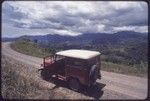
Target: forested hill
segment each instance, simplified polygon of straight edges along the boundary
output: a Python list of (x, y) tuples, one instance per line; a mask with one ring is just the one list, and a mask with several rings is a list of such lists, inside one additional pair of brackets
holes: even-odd
[(101, 52), (102, 54), (102, 59), (105, 61), (109, 61), (115, 63), (130, 64), (128, 65), (136, 64), (147, 63), (148, 47), (148, 35), (146, 34), (128, 31), (121, 31), (123, 32), (118, 32), (113, 34), (99, 33), (86, 33), (78, 36), (72, 37), (74, 36), (65, 36), (55, 35), (47, 34), (49, 35), (31, 36), (23, 36), (19, 38), (26, 38), (31, 40), (36, 43), (38, 43), (40, 47), (48, 47), (51, 51), (52, 49), (56, 51), (68, 49), (81, 49), (96, 50)]

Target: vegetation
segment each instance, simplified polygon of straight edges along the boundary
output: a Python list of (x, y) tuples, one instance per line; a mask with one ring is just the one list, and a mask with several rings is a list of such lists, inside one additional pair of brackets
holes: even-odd
[(11, 48), (12, 48), (17, 51), (24, 54), (38, 57), (42, 58), (43, 57), (51, 55), (53, 52), (54, 51), (45, 47), (39, 47), (37, 43), (36, 45), (36, 43), (31, 41), (28, 39), (20, 39), (11, 44)]
[(116, 72), (118, 73), (131, 75), (143, 77), (148, 77), (148, 67), (147, 69), (148, 65), (143, 63), (136, 65), (133, 66), (129, 65), (117, 64), (110, 62), (106, 62), (102, 61), (101, 68), (101, 69), (105, 71)]
[[(3, 98), (6, 99), (58, 99), (63, 99), (67, 97), (63, 95), (61, 96), (59, 95), (52, 90), (49, 90), (47, 87), (46, 89), (38, 84), (33, 78), (35, 76), (29, 72), (26, 72), (28, 71), (24, 69), (28, 67), (24, 67), (24, 65), (15, 62), (10, 59), (7, 58), (3, 56), (2, 59), (2, 73), (1, 71), (2, 88), (1, 93)], [(23, 72), (18, 72), (20, 71), (25, 71)], [(31, 71), (31, 68), (30, 69)], [(24, 74), (21, 74), (22, 73)]]
[(102, 60), (119, 64), (130, 65), (140, 64), (142, 62), (146, 64), (148, 63), (148, 51), (148, 38), (147, 34), (138, 33), (136, 32), (125, 31), (116, 33), (112, 34), (96, 33), (85, 33), (85, 34), (74, 37), (68, 36), (53, 35), (39, 36), (25, 36), (28, 38), (33, 41), (34, 40), (36, 39), (38, 44), (41, 46), (45, 46), (56, 51), (70, 49), (84, 49), (100, 51), (103, 56), (102, 55)]
[[(143, 73), (145, 72), (145, 74), (147, 73), (148, 63), (148, 42), (147, 37), (149, 37), (145, 34), (138, 33), (134, 32), (124, 31), (125, 32), (120, 32), (113, 34), (104, 34), (100, 33), (94, 34), (87, 34), (87, 33), (76, 37), (66, 36), (55, 35), (37, 36), (27, 36), (19, 38), (22, 39), (18, 41), (17, 41), (12, 45), (14, 49), (23, 53), (35, 56), (40, 57), (46, 56), (50, 54), (54, 54), (56, 52), (61, 50), (72, 49), (84, 49), (100, 51), (102, 55), (101, 54), (101, 59), (105, 65), (101, 67), (105, 67), (105, 70), (111, 70), (115, 72), (124, 72), (134, 74)], [(135, 73), (132, 72), (133, 69)], [(23, 38), (24, 40), (23, 42), (22, 40)], [(107, 63), (107, 67), (106, 69), (106, 65)]]

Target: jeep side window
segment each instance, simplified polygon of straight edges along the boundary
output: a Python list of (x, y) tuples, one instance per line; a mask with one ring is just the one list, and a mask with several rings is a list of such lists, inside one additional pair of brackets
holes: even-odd
[(74, 66), (83, 66), (83, 63), (81, 61), (75, 60), (73, 63)]
[(84, 61), (80, 59), (68, 58), (66, 60), (66, 64), (72, 67), (79, 68), (84, 68), (86, 66), (84, 64), (86, 63)]
[(72, 59), (68, 57), (66, 57), (66, 64), (68, 65), (72, 65)]

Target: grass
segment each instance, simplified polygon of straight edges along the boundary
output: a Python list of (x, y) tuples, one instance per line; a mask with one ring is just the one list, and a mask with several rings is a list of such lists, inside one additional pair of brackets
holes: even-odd
[(147, 77), (148, 75), (148, 69), (147, 71), (148, 65), (146, 64), (142, 64), (142, 63), (139, 65), (135, 65), (131, 66), (129, 65), (117, 64), (109, 62), (102, 61), (101, 64), (101, 69), (105, 71), (115, 72), (118, 73), (131, 75), (143, 77)]
[(14, 49), (14, 50), (24, 54), (38, 57), (43, 58), (43, 57), (51, 55), (50, 52), (49, 52), (43, 48), (39, 47), (36, 43), (30, 41), (22, 40), (17, 40), (19, 41), (15, 41), (15, 42), (11, 44), (11, 48)]
[[(6, 99), (58, 99), (63, 99), (67, 97), (65, 96), (58, 96), (58, 94), (53, 91), (48, 89), (41, 86), (36, 82), (34, 80), (32, 77), (33, 77), (33, 72), (32, 74), (28, 72), (25, 68), (27, 68), (28, 67), (24, 67), (22, 64), (18, 64), (18, 62), (13, 62), (14, 60), (6, 58), (4, 55), (2, 58), (2, 71), (1, 78), (2, 82), (1, 86), (2, 88), (1, 93), (3, 98)], [(24, 76), (20, 73), (22, 73), (27, 76)], [(23, 71), (25, 72), (20, 72)]]

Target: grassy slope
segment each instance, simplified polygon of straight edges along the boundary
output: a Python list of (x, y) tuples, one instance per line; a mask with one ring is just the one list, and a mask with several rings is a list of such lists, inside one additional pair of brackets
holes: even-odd
[[(26, 71), (25, 69), (26, 68), (24, 65), (17, 63), (12, 62), (12, 60), (7, 58), (3, 56), (2, 59), (2, 73), (1, 77), (2, 83), (2, 89), (1, 94), (2, 92), (2, 97), (5, 99), (58, 99), (63, 99), (67, 97), (65, 96), (60, 96), (51, 90), (50, 90), (46, 88), (41, 87), (43, 86), (39, 86), (39, 84), (33, 80), (32, 76), (26, 77), (29, 75), (34, 75)], [(23, 73), (27, 75), (27, 76), (24, 76), (20, 74), (23, 69), (24, 71)]]
[(15, 50), (21, 53), (33, 56), (40, 57), (41, 58), (46, 56), (51, 55), (48, 51), (47, 53), (44, 48), (39, 48), (39, 46), (36, 46), (38, 45), (34, 43), (29, 41), (29, 42), (21, 40), (22, 41), (17, 41), (11, 44), (11, 47)]
[(101, 68), (102, 70), (107, 71), (114, 72), (118, 73), (131, 75), (143, 77), (147, 77), (148, 75), (148, 70), (147, 69), (148, 65), (144, 64), (137, 65), (131, 66), (121, 64), (117, 64), (109, 62), (102, 61)]
[[(134, 75), (136, 76), (147, 77), (147, 66), (148, 68), (147, 64), (144, 64), (140, 63), (142, 64), (132, 66), (130, 65), (117, 64), (109, 62), (102, 61), (102, 66), (101, 64), (102, 70), (114, 72), (125, 74)], [(45, 52), (44, 49), (42, 49), (38, 47), (37, 46), (35, 43), (22, 41), (18, 41), (16, 42), (11, 45), (13, 49), (19, 52), (30, 55), (38, 57), (43, 57), (49, 55), (51, 54), (49, 52)]]

